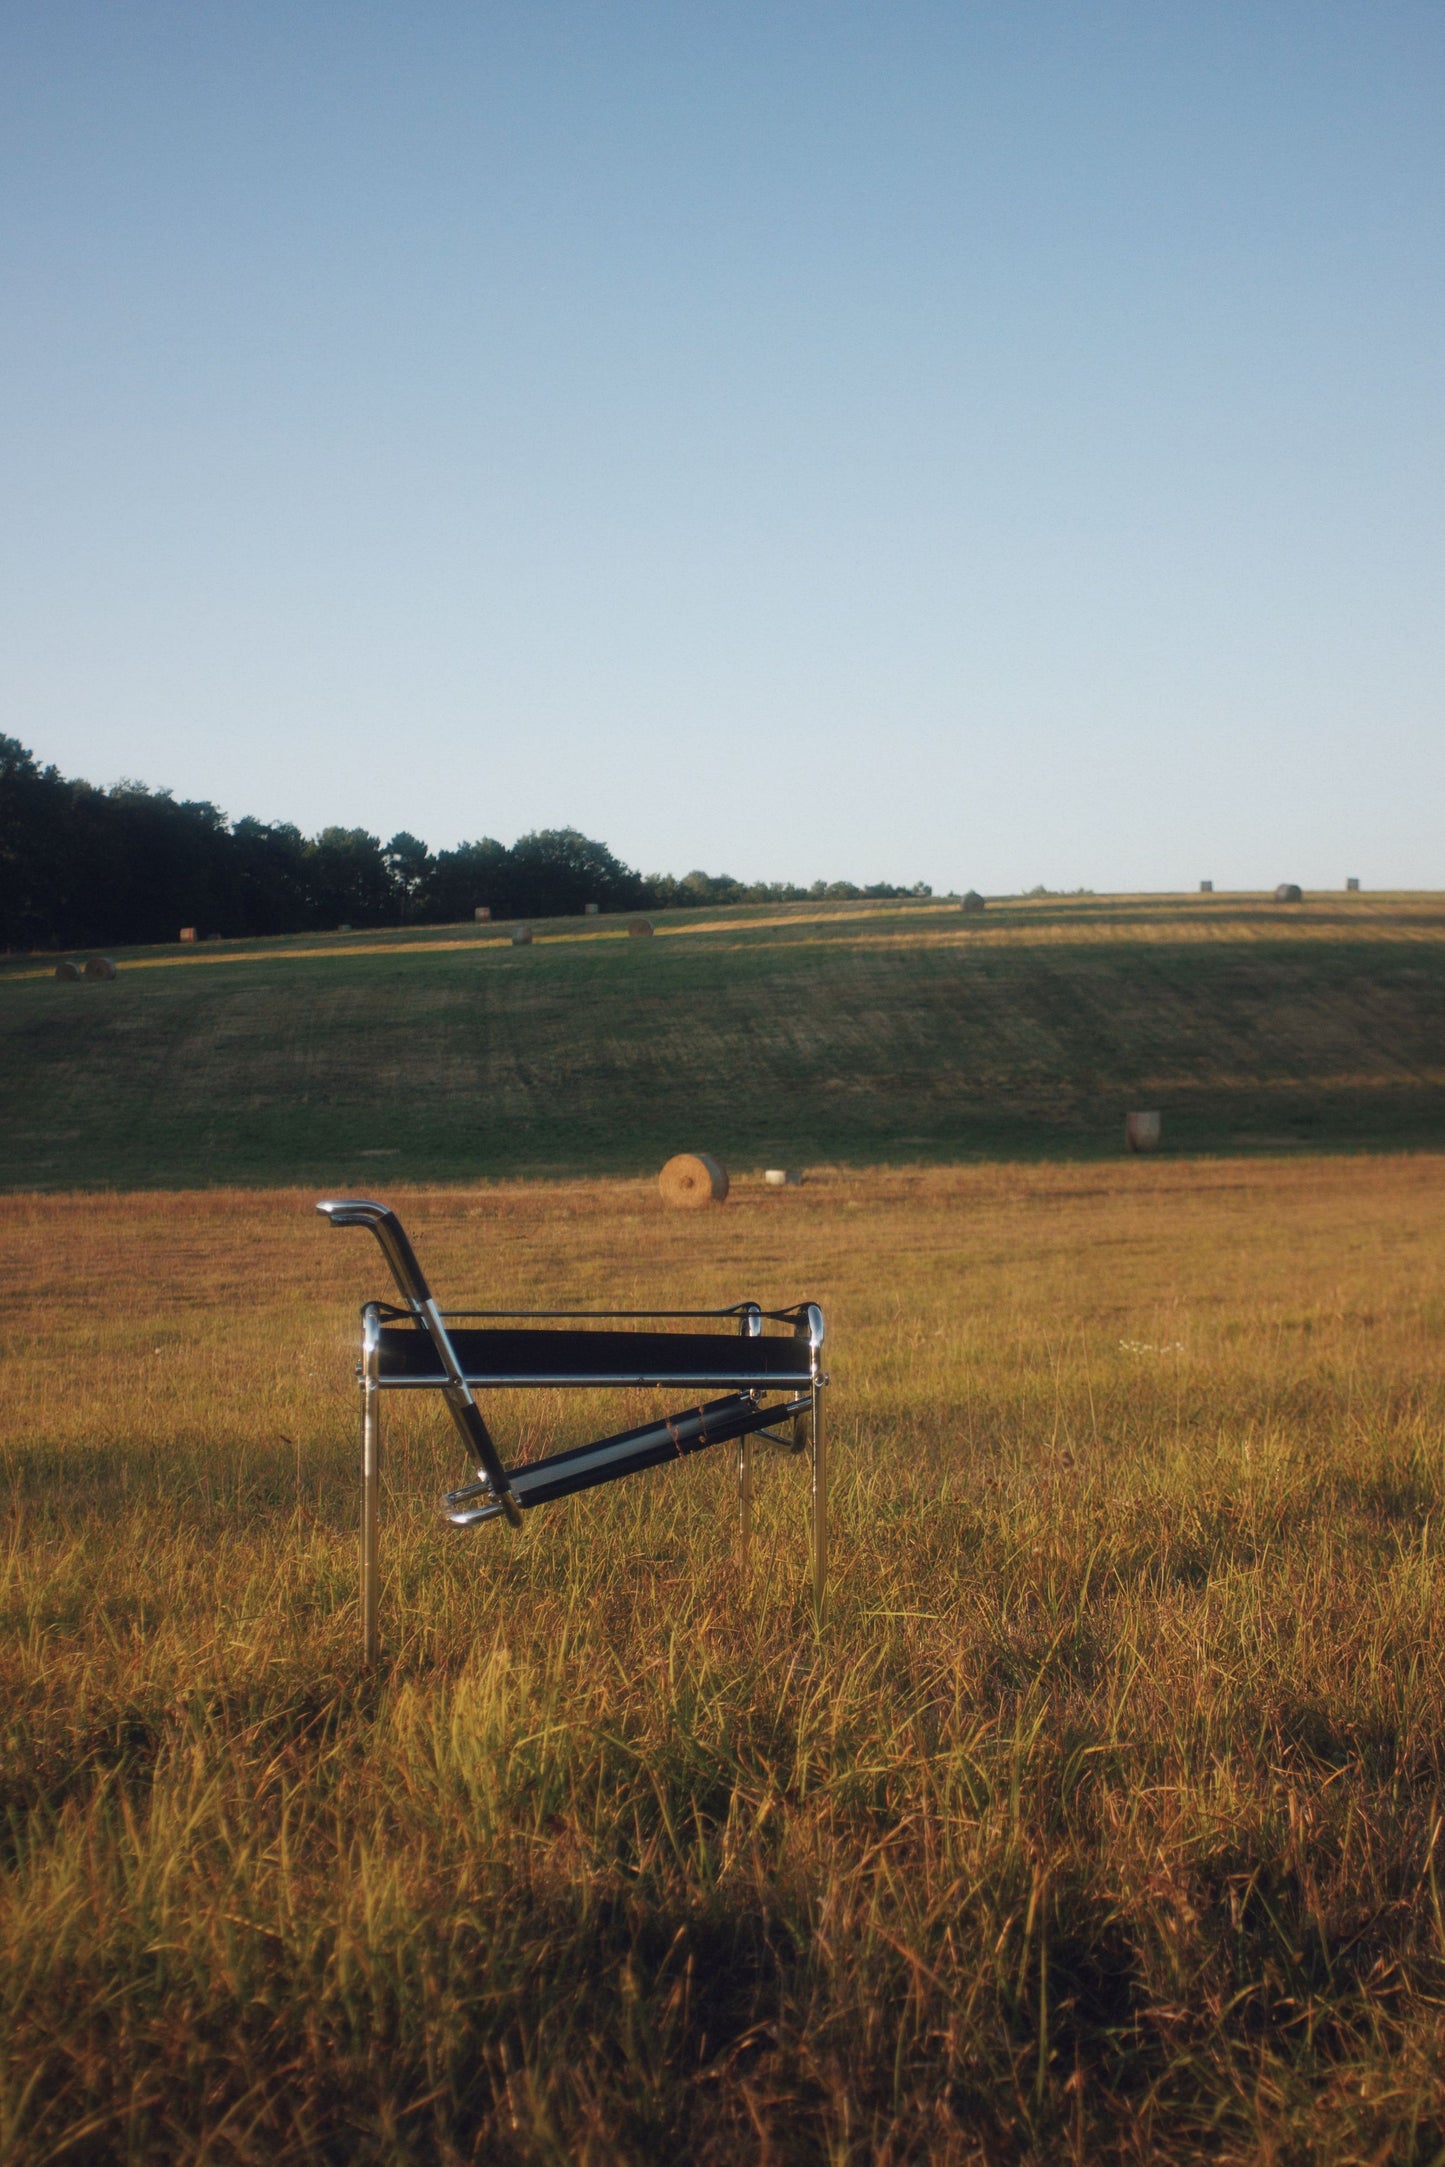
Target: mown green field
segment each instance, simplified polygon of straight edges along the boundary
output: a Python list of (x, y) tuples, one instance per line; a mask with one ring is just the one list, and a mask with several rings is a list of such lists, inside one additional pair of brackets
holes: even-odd
[(302, 1183), (344, 1189), (396, 1180), (643, 1173), (677, 1149), (710, 1149), (736, 1169), (781, 1162), (873, 1164), (1115, 1154), (1129, 1104), (1162, 1107), (1171, 1149), (1196, 1152), (1425, 1146), (1445, 1136), (1445, 896), (1320, 898), (1292, 908), (1258, 897), (1048, 899), (993, 906), (979, 919), (941, 903), (790, 906), (662, 915), (649, 942), (606, 920), (548, 921), (530, 949), (469, 927), (122, 952), (115, 984), (59, 985), (50, 959), (9, 958), (0, 974), (0, 1184), (11, 1188)]

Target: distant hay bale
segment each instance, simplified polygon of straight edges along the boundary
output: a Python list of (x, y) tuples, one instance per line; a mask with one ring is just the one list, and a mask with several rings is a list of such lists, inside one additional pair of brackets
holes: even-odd
[(88, 959), (84, 967), (84, 974), (87, 980), (114, 980), (117, 975), (117, 967), (111, 959), (104, 957), (93, 957)]
[(969, 913), (982, 912), (986, 907), (986, 898), (977, 891), (970, 889), (963, 897), (961, 907), (964, 912)]
[(511, 945), (528, 945), (532, 943), (533, 937), (532, 931), (528, 925), (523, 924), (515, 926), (511, 934)]
[(659, 1175), (659, 1187), (664, 1203), (674, 1208), (697, 1209), (725, 1201), (729, 1190), (729, 1178), (721, 1163), (705, 1154), (677, 1154), (666, 1162)]
[(584, 915), (598, 915), (600, 910), (600, 906), (597, 902), (593, 901), (584, 903)]
[(80, 982), (83, 975), (81, 966), (73, 960), (64, 960), (57, 966), (54, 975), (58, 981), (71, 983)]
[(193, 926), (179, 928), (179, 941), (183, 944), (193, 944), (197, 942), (198, 936), (197, 928)]
[(474, 922), (483, 923), (490, 921), (492, 915), (490, 906), (477, 906), (474, 911)]
[(1140, 1111), (1126, 1113), (1125, 1141), (1128, 1152), (1135, 1154), (1150, 1154), (1159, 1150), (1162, 1139), (1162, 1114), (1157, 1111)]
[(1303, 902), (1302, 890), (1296, 883), (1279, 883), (1274, 892), (1274, 900), (1278, 903), (1292, 904)]
[(630, 937), (651, 937), (654, 932), (653, 924), (648, 918), (638, 917), (630, 921), (628, 927), (628, 933)]
[(763, 1179), (766, 1185), (777, 1188), (802, 1184), (803, 1178), (802, 1171), (795, 1169), (780, 1169), (774, 1168), (765, 1170)]

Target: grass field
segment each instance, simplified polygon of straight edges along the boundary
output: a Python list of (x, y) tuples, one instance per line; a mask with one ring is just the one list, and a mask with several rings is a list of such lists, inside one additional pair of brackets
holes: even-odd
[[(0, 2154), (11, 2160), (904, 2162), (910, 2160), (1428, 2161), (1445, 2157), (1445, 1919), (1442, 1908), (1445, 1157), (1296, 1156), (840, 1172), (785, 1194), (744, 1186), (721, 1213), (668, 1217), (643, 1181), (393, 1190), (450, 1301), (819, 1299), (829, 1311), (839, 1568), (832, 1617), (818, 1638), (804, 1602), (800, 1470), (767, 1467), (751, 1567), (736, 1562), (723, 1452), (535, 1515), (521, 1536), (440, 1529), (432, 1502), (459, 1462), (437, 1417), (413, 1406), (390, 1433), (385, 1673), (368, 1683), (355, 1667), (354, 1316), (382, 1278), (367, 1238), (326, 1232), (301, 1191), (9, 1197), (5, 1217), (4, 1857), (0, 1870)], [(603, 951), (467, 960), (476, 985), (631, 984), (655, 1024), (666, 984), (794, 984), (987, 983), (988, 950), (910, 928), (884, 951), (847, 932)], [(1235, 987), (1303, 971), (1306, 941), (1383, 1013), (1419, 1015), (1390, 974), (1438, 968), (1438, 925), (1381, 933), (1373, 972), (1335, 931), (1167, 943), (1101, 929), (1096, 951), (1041, 919), (1038, 953), (1182, 988), (1195, 953)], [(174, 1000), (215, 1033), (264, 980), (205, 962), (92, 989), (6, 986), (7, 1004), (79, 993), (102, 1033)], [(360, 1019), (371, 971), (448, 969), (413, 958), (331, 966)], [(548, 1433), (505, 1407), (497, 1426), (533, 1449)]]
[(58, 985), (51, 960), (10, 958), (0, 973), (0, 1188), (304, 1183), (361, 1190), (384, 1181), (644, 1173), (678, 1149), (710, 1149), (734, 1167), (1113, 1156), (1130, 1103), (1162, 1107), (1172, 1148), (1192, 1152), (1429, 1147), (1445, 1138), (1445, 896), (1335, 897), (1284, 909), (1261, 897), (1223, 897), (1044, 900), (993, 906), (977, 920), (941, 903), (808, 906), (662, 915), (654, 940), (631, 940), (607, 919), (549, 922), (532, 948), (512, 948), (502, 929), (450, 928), (124, 953), (115, 984)]

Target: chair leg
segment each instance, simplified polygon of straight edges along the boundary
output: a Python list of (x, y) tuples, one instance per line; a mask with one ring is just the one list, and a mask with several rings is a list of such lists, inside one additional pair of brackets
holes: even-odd
[(823, 1419), (821, 1383), (815, 1378), (811, 1391), (810, 1428), (811, 1458), (811, 1551), (813, 1604), (816, 1622), (820, 1627), (825, 1616), (828, 1566), (828, 1474), (825, 1427)]
[(362, 1467), (360, 1589), (363, 1661), (368, 1668), (375, 1665), (379, 1656), (379, 1587), (378, 1583), (379, 1521), (379, 1467), (381, 1436), (381, 1422), (376, 1329), (364, 1333), (362, 1376)]
[(737, 1468), (740, 1522), (740, 1553), (744, 1562), (748, 1559), (752, 1535), (753, 1509), (753, 1441), (751, 1436), (745, 1436), (739, 1440)]

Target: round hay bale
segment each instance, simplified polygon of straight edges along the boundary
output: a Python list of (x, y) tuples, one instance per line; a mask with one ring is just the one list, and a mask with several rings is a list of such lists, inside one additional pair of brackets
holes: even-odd
[(114, 980), (118, 974), (114, 961), (105, 957), (93, 957), (88, 959), (84, 967), (84, 974), (87, 980)]
[(517, 925), (513, 930), (510, 937), (512, 945), (527, 945), (533, 942), (533, 933), (528, 925)]
[(1295, 883), (1280, 883), (1274, 892), (1274, 900), (1278, 903), (1292, 904), (1303, 902), (1302, 889)]
[(696, 1209), (723, 1202), (728, 1195), (729, 1178), (722, 1164), (707, 1154), (678, 1154), (668, 1160), (659, 1174), (659, 1188), (664, 1202), (673, 1208)]
[(780, 1169), (775, 1168), (765, 1170), (763, 1179), (766, 1185), (777, 1188), (788, 1186), (801, 1185), (803, 1178), (801, 1171), (796, 1169)]
[(1136, 1154), (1149, 1154), (1159, 1151), (1162, 1139), (1162, 1114), (1157, 1111), (1140, 1111), (1126, 1113), (1125, 1141), (1128, 1152)]
[(492, 915), (490, 906), (477, 906), (474, 910), (474, 921), (478, 923), (486, 923), (490, 921)]
[(961, 907), (964, 912), (969, 913), (982, 912), (986, 907), (986, 900), (984, 896), (975, 890), (970, 890), (963, 897)]
[(630, 937), (651, 937), (655, 931), (650, 919), (639, 917), (631, 920), (628, 926), (628, 933)]
[(195, 926), (181, 927), (179, 933), (179, 941), (183, 944), (196, 944), (198, 937), (198, 930)]
[(70, 983), (79, 982), (82, 978), (82, 970), (79, 964), (72, 960), (64, 960), (56, 967), (54, 975), (57, 980)]

